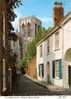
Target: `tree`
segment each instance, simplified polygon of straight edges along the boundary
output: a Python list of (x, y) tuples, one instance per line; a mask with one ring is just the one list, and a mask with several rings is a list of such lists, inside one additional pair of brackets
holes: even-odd
[[(24, 67), (26, 65), (27, 66), (29, 62), (33, 57), (34, 56), (36, 55), (36, 45), (45, 35), (45, 33), (46, 29), (40, 26), (37, 30), (35, 39), (34, 39), (30, 42), (28, 42), (27, 49), (27, 53), (26, 51), (25, 58), (24, 56), (21, 62), (22, 66)], [(24, 63), (25, 65), (23, 65)]]

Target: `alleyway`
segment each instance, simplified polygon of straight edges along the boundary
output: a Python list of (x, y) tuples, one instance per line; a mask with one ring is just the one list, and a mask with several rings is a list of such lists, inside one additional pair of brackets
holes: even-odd
[(48, 93), (48, 89), (47, 89), (36, 84), (32, 81), (23, 75), (22, 74), (20, 78), (16, 84), (16, 85), (14, 89), (14, 95), (19, 95), (17, 96), (22, 95), (20, 96), (27, 95), (47, 95)]
[(35, 83), (26, 77), (27, 76), (21, 75), (20, 79), (18, 79), (18, 82), (17, 80), (15, 87), (14, 85), (13, 95), (16, 96), (28, 96), (33, 95), (31, 96), (38, 95), (62, 95), (65, 94), (63, 95), (69, 94), (70, 96), (70, 93), (68, 92), (57, 92), (59, 91), (55, 92), (51, 92), (46, 88)]

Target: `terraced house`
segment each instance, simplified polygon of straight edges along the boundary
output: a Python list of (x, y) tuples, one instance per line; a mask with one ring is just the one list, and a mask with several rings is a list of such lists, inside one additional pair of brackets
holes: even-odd
[(37, 77), (39, 81), (44, 81), (48, 83), (48, 84), (50, 83), (56, 85), (60, 87), (66, 88), (70, 88), (71, 86), (71, 42), (70, 44), (71, 40), (71, 12), (69, 12), (65, 17), (64, 15), (64, 11), (63, 4), (59, 2), (55, 2), (54, 7), (54, 22), (55, 26), (53, 27), (49, 33), (47, 33), (46, 37), (43, 38), (37, 45), (37, 62), (36, 60), (37, 66)]

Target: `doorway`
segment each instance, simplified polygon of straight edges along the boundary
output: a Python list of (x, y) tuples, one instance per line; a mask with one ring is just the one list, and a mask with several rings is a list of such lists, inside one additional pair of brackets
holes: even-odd
[(71, 88), (71, 66), (68, 67), (68, 72), (69, 84), (69, 88)]
[(48, 83), (50, 83), (50, 63), (48, 61), (47, 66), (47, 75)]

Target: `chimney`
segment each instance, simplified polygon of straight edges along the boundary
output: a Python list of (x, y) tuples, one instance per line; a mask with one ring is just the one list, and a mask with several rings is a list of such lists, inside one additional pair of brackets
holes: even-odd
[(64, 10), (62, 2), (56, 2), (55, 1), (53, 10), (54, 12), (54, 25), (56, 26), (61, 20), (64, 16)]

